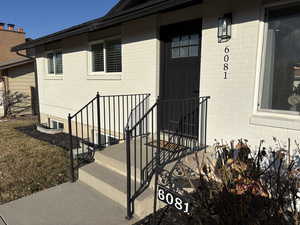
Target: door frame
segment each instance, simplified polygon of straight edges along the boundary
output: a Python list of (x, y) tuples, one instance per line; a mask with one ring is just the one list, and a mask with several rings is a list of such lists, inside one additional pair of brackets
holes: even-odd
[[(201, 70), (201, 59), (202, 37), (202, 18), (197, 18), (199, 19), (190, 20), (178, 23), (171, 24), (162, 26), (159, 27), (159, 31), (160, 51), (160, 64), (159, 69), (160, 67), (159, 76), (159, 91), (158, 91), (160, 100), (161, 99), (166, 100), (164, 96), (163, 95), (164, 87), (166, 86), (165, 81), (166, 72), (166, 49), (168, 36), (176, 33), (189, 33), (195, 31), (199, 31), (199, 58), (199, 93), (197, 94), (200, 98), (200, 92)], [(194, 138), (198, 139), (199, 137), (199, 133), (200, 125), (198, 128), (197, 134)], [(159, 129), (163, 128), (163, 124), (158, 124)], [(193, 136), (185, 136), (191, 138)], [(198, 120), (198, 125), (200, 121), (201, 120)], [(160, 121), (161, 122), (162, 118)]]
[[(189, 30), (193, 30), (195, 26), (200, 27), (200, 49), (199, 53), (200, 61), (200, 72), (199, 77), (200, 75), (199, 81), (201, 81), (201, 62), (202, 54), (201, 56), (202, 42), (202, 18), (197, 18), (199, 19), (195, 19), (176, 23), (160, 26), (159, 29), (160, 55), (159, 60), (160, 64), (159, 69), (159, 85), (158, 96), (162, 96), (162, 91), (164, 86), (163, 81), (163, 77), (165, 74), (165, 63), (166, 65), (165, 59), (166, 55), (165, 54), (166, 45), (164, 40), (165, 34), (165, 32), (172, 31), (174, 31), (176, 27), (181, 26), (183, 26), (187, 28), (191, 25), (192, 29), (186, 29)], [(200, 83), (199, 85), (199, 97), (200, 95)]]

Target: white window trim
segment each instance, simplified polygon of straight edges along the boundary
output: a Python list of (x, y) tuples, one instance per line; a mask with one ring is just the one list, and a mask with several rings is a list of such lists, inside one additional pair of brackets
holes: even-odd
[(265, 43), (267, 24), (268, 23), (264, 22), (266, 9), (275, 6), (284, 6), (293, 3), (299, 2), (299, 0), (289, 1), (271, 4), (266, 4), (261, 8), (259, 24), (259, 33), (258, 44), (257, 57), (256, 70), (255, 87), (253, 107), (253, 112), (249, 122), (253, 125), (281, 128), (295, 130), (300, 130), (300, 113), (298, 112), (287, 111), (275, 110), (261, 109), (259, 105), (261, 101), (262, 88), (263, 84), (264, 75), (263, 73), (264, 69), (265, 51), (266, 46)]
[(56, 60), (53, 61), (54, 65), (54, 73), (49, 73), (48, 60), (48, 55), (49, 53), (53, 53), (55, 55), (56, 52), (62, 52), (62, 60), (63, 68), (64, 68), (64, 59), (63, 60), (64, 55), (62, 49), (53, 49), (55, 50), (50, 50), (45, 52), (45, 69), (46, 79), (53, 80), (59, 79), (58, 80), (63, 78), (64, 70), (64, 69), (63, 70), (63, 72), (59, 74), (55, 73), (55, 69), (56, 65), (55, 66)]
[[(104, 80), (121, 80), (122, 77), (123, 67), (122, 65), (122, 72), (106, 72), (106, 48), (105, 43), (106, 41), (120, 39), (121, 41), (121, 49), (122, 47), (122, 41), (121, 37), (117, 36), (109, 38), (106, 39), (89, 42), (88, 47), (87, 56), (88, 74), (87, 79), (90, 80), (99, 80), (97, 79)], [(99, 44), (102, 43), (104, 44), (103, 54), (104, 52), (104, 71), (94, 72), (92, 71), (93, 65), (92, 53), (91, 49), (92, 45), (97, 44)], [(121, 62), (123, 66), (123, 49), (122, 51), (122, 60)]]
[[(106, 73), (106, 54), (105, 41), (103, 40), (97, 40), (99, 41), (94, 41), (89, 43), (88, 54), (88, 74), (91, 75), (105, 75)], [(104, 71), (101, 71), (93, 72), (93, 64), (92, 49), (92, 45), (96, 45), (94, 44), (103, 44), (104, 63)]]

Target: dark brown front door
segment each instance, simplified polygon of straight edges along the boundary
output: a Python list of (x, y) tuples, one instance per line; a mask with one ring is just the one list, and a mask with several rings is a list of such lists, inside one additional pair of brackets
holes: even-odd
[(201, 20), (192, 21), (168, 26), (161, 28), (161, 63), (160, 98), (164, 103), (163, 108), (164, 110), (162, 118), (162, 123), (163, 129), (173, 131), (178, 130), (180, 126), (185, 126), (184, 131), (186, 134), (196, 136), (198, 135), (198, 103), (200, 79), (200, 64), (201, 42), (201, 32), (202, 26)]

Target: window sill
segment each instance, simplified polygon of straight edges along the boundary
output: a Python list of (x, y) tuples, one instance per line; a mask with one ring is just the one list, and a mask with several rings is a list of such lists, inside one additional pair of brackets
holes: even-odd
[(250, 124), (255, 125), (271, 127), (287, 129), (292, 130), (300, 130), (300, 116), (298, 115), (289, 115), (268, 113), (256, 112), (258, 113), (254, 114), (250, 117)]
[(120, 73), (99, 73), (95, 74), (89, 74), (87, 77), (88, 80), (121, 80), (122, 76), (122, 74)]
[(46, 75), (45, 78), (45, 80), (63, 80), (63, 77), (65, 76), (61, 75)]

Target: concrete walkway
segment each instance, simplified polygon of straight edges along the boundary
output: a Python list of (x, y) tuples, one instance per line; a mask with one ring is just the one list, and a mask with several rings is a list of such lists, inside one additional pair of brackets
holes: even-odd
[(6, 221), (8, 225), (128, 225), (132, 223), (125, 219), (125, 209), (116, 203), (94, 191), (93, 189), (82, 183), (77, 182), (75, 183), (67, 183), (32, 195), (9, 203), (4, 205), (0, 206), (0, 214)]

